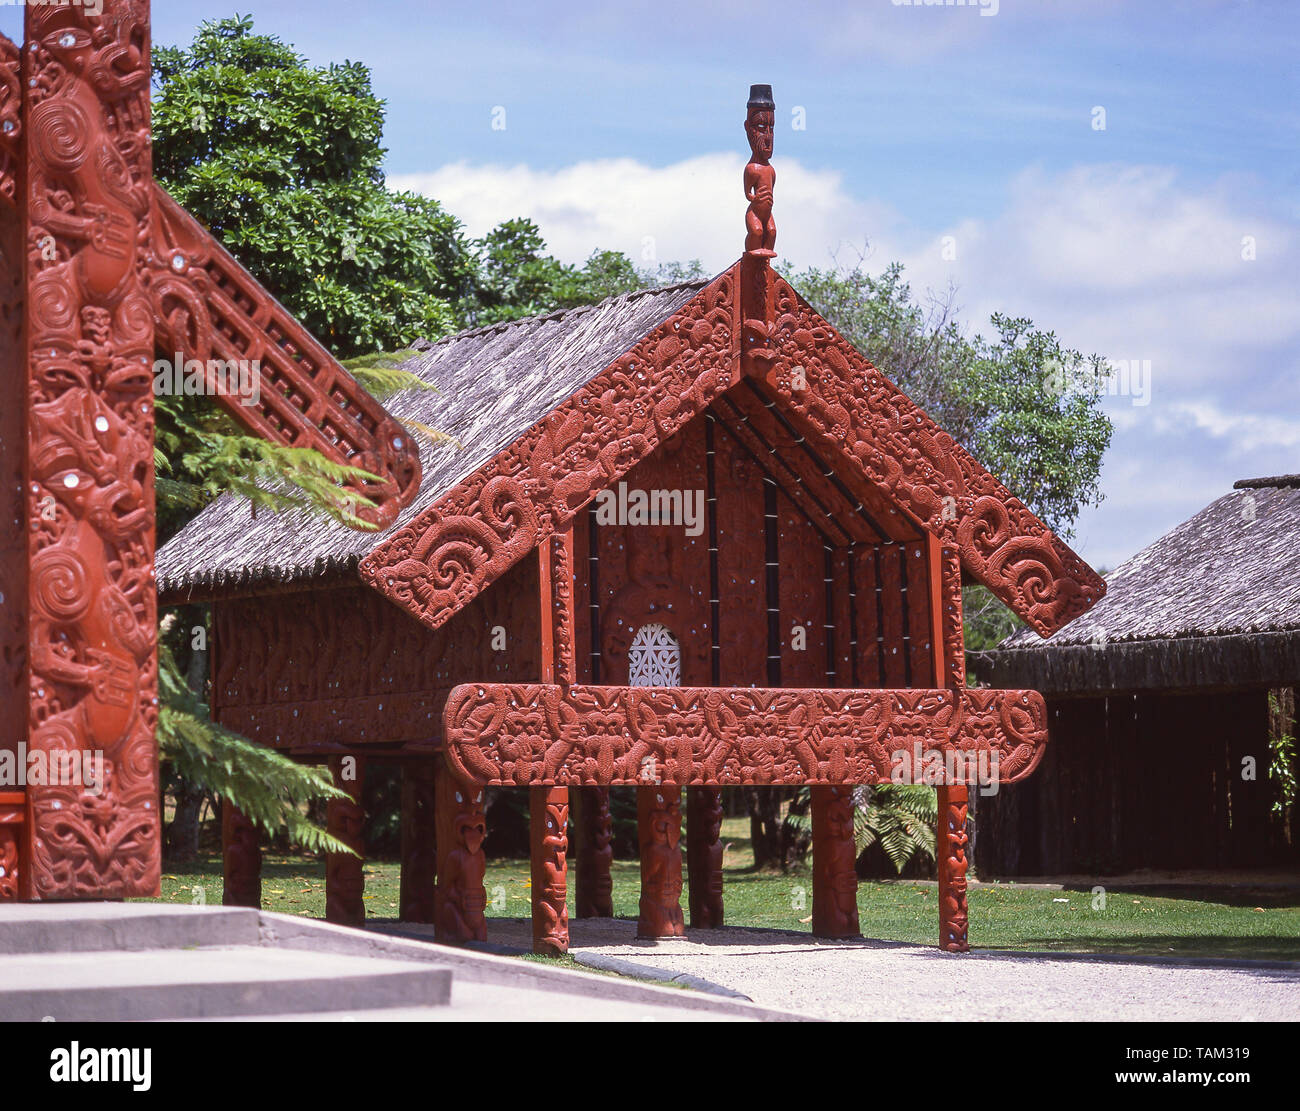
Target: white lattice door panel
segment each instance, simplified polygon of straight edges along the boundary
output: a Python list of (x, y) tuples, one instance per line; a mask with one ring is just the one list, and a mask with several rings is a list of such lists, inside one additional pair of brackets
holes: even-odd
[(656, 623), (643, 625), (636, 633), (629, 651), (629, 686), (681, 686), (681, 649), (678, 640), (666, 626)]

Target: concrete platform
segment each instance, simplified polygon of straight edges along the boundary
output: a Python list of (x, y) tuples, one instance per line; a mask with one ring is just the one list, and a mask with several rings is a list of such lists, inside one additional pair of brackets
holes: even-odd
[(658, 1021), (781, 1020), (793, 1016), (745, 1002), (444, 946), (251, 909), (104, 903), (0, 905), (0, 1021), (374, 1020), (445, 1021)]

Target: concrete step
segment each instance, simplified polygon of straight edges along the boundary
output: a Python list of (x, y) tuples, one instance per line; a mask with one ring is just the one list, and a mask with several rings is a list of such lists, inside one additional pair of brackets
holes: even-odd
[(220, 948), (155, 950), (106, 954), (102, 952), (34, 953), (0, 958), (0, 1021), (143, 1021), (439, 1007), (450, 1002), (452, 974), (448, 968), (415, 962), (268, 948)]
[(259, 911), (251, 908), (158, 905), (141, 903), (37, 903), (33, 904), (6, 904), (0, 914), (0, 955), (91, 952), (123, 952), (259, 944)]

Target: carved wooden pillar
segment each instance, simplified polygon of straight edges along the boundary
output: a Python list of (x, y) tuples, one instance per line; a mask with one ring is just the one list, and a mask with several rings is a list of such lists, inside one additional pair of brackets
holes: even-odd
[(815, 786), (811, 788), (812, 822), (813, 880), (812, 932), (817, 937), (836, 938), (860, 936), (857, 902), (856, 847), (854, 836), (853, 786)]
[(364, 924), (363, 831), (364, 812), (360, 803), (364, 779), (364, 757), (347, 755), (330, 757), (329, 765), (335, 786), (347, 792), (350, 798), (330, 800), (327, 809), (327, 831), (351, 847), (358, 855), (331, 853), (326, 857), (326, 920), (337, 924), (360, 927)]
[[(940, 914), (940, 948), (951, 952), (968, 952), (967, 849), (968, 786), (964, 785), (938, 787), (938, 815), (936, 850)], [(966, 681), (962, 609), (960, 557), (956, 549), (931, 536), (929, 540), (932, 628), (934, 648), (936, 683), (960, 690)]]
[(691, 786), (687, 791), (687, 862), (689, 885), (690, 924), (692, 928), (719, 928), (724, 922), (722, 865), (723, 849), (720, 833), (723, 812), (721, 788)]
[(261, 908), (261, 874), (262, 860), (259, 829), (246, 816), (227, 800), (221, 802), (222, 814), (223, 886), (222, 905)]
[[(559, 955), (568, 952), (567, 876), (569, 793), (567, 786), (530, 789), (530, 820), (531, 900), (534, 952), (543, 955)], [(575, 682), (573, 568), (573, 525), (552, 535), (539, 548), (542, 681), (567, 686)]]
[(567, 905), (567, 831), (569, 808), (567, 788), (541, 787), (530, 789), (530, 815), (533, 951), (538, 954), (556, 956), (567, 952), (569, 940)]
[(435, 922), (435, 899), (437, 867), (434, 770), (432, 760), (406, 762), (402, 768), (401, 857), (399, 916), (402, 921), (430, 923)]
[(435, 764), (435, 813), (437, 856), (437, 879), (435, 901), (435, 939), (441, 942), (455, 943), (486, 940), (485, 858), (482, 847), (486, 832), (482, 787), (468, 788), (449, 773), (440, 757)]
[(613, 917), (611, 864), (612, 860), (612, 823), (609, 805), (609, 787), (585, 787), (573, 792), (574, 806), (574, 838), (577, 854), (576, 865), (575, 916), (579, 918)]
[(649, 938), (679, 936), (685, 935), (684, 917), (680, 904), (682, 887), (681, 820), (680, 787), (637, 787), (641, 877), (641, 889), (637, 936)]
[(938, 787), (938, 822), (937, 853), (940, 913), (940, 948), (950, 952), (968, 952), (967, 869), (967, 838), (968, 788), (964, 786)]
[[(102, 754), (105, 782), (94, 791), (71, 784), (32, 785), (28, 788), (30, 865), (23, 874), (23, 896), (34, 899), (119, 898), (157, 895), (160, 873), (157, 764), (156, 601), (154, 588), (153, 313), (140, 278), (151, 205), (149, 6), (147, 0), (108, 0), (99, 13), (89, 5), (28, 5), (22, 68), (24, 107), (20, 201), (26, 224), (25, 261), (6, 256), (3, 265), (26, 267), (26, 388), (28, 455), (23, 522), (28, 554), (28, 740), (32, 751)], [(8, 377), (3, 405), (23, 404)]]

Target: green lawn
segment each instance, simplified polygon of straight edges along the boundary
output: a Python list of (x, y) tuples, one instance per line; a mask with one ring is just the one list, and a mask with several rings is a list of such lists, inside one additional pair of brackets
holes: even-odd
[[(1107, 891), (1103, 909), (1090, 889), (1044, 889), (999, 884), (972, 886), (969, 894), (970, 938), (974, 947), (995, 949), (1241, 957), (1300, 960), (1300, 896), (1293, 892), (1219, 892), (1126, 888)], [(811, 919), (811, 878), (807, 872), (785, 876), (751, 872), (745, 820), (731, 819), (725, 823), (724, 897), (727, 923), (808, 932)], [(930, 944), (937, 942), (937, 889), (932, 882), (863, 882), (858, 889), (861, 932), (868, 938)], [(269, 911), (324, 917), (324, 863), (318, 860), (267, 854), (263, 869), (263, 907)], [(527, 860), (491, 861), (486, 876), (489, 917), (526, 917), (529, 913), (530, 878)], [(221, 901), (221, 866), (219, 856), (203, 856), (184, 873), (163, 875), (161, 902)], [(373, 918), (395, 918), (398, 912), (398, 863), (372, 860), (365, 865), (367, 913)], [(621, 917), (636, 917), (638, 892), (638, 863), (614, 862), (614, 912)]]

